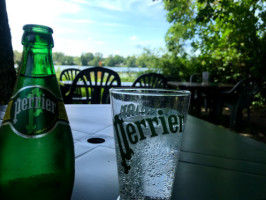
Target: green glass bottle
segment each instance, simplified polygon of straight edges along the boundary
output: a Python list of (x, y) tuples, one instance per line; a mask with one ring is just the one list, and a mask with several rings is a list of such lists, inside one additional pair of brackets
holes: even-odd
[(70, 199), (72, 191), (74, 179), (74, 151), (72, 135), (64, 105), (59, 88), (52, 60), (52, 54), (53, 40), (52, 36), (53, 30), (49, 27), (38, 25), (25, 25), (22, 39), (23, 49), (23, 55), (16, 84), (11, 98), (8, 104), (6, 111), (0, 130), (0, 199), (3, 200), (23, 199), (28, 200), (63, 200)]

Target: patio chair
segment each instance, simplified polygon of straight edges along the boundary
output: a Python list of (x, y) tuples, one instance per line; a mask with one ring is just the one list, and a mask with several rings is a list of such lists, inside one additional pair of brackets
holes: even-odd
[(162, 74), (154, 73), (147, 73), (140, 76), (133, 82), (132, 87), (150, 88), (165, 88), (167, 87), (167, 83), (166, 79)]
[(95, 104), (106, 104), (110, 103), (109, 89), (113, 87), (121, 87), (121, 81), (118, 73), (110, 69), (102, 67), (92, 67), (83, 70), (76, 76), (72, 84), (69, 92), (66, 97), (66, 103), (72, 103)]
[(200, 73), (196, 73), (191, 75), (190, 74), (190, 78), (189, 81), (192, 82), (201, 83), (202, 81), (202, 74)]
[(218, 102), (220, 116), (222, 112), (222, 108), (225, 107), (229, 108), (230, 112), (230, 116), (229, 125), (231, 129), (236, 129), (239, 124), (243, 119), (242, 113), (243, 109), (247, 109), (247, 112), (248, 122), (250, 122), (250, 106), (255, 95), (258, 93), (259, 89), (259, 83), (252, 79), (244, 79), (240, 81), (231, 89), (232, 90), (221, 92), (219, 95), (219, 104)]
[(74, 68), (67, 68), (69, 69), (64, 69), (60, 74), (59, 80), (60, 82), (59, 81), (60, 86), (60, 90), (63, 98), (65, 100), (66, 93), (68, 92), (70, 88), (70, 84), (65, 84), (61, 82), (66, 81), (73, 81), (76, 76), (81, 70)]
[(67, 68), (69, 69), (64, 69), (61, 73), (59, 79), (61, 81), (73, 81), (76, 76), (81, 70), (74, 68)]
[[(191, 113), (195, 113), (200, 114), (201, 112), (201, 108), (204, 107), (206, 111), (207, 109), (207, 102), (206, 93), (204, 91), (195, 89), (197, 90), (195, 90), (191, 91), (191, 106), (190, 111), (191, 109)], [(202, 73), (196, 73), (191, 75), (189, 81), (195, 83), (202, 83), (203, 79), (203, 77)]]
[(208, 83), (210, 80), (211, 76), (210, 72), (206, 71), (205, 71), (201, 73), (196, 73), (191, 75), (190, 78), (190, 82), (203, 83)]

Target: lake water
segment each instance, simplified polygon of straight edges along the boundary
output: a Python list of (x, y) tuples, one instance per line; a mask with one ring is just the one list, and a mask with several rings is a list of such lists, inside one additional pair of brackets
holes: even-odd
[[(108, 68), (117, 72), (144, 72), (150, 70), (147, 68), (141, 68), (125, 67), (113, 67), (103, 66), (107, 68)], [(81, 70), (92, 67), (94, 66), (84, 66), (68, 65), (56, 65), (55, 66), (54, 65), (55, 71), (59, 70), (61, 71), (65, 69), (72, 68), (76, 68)]]

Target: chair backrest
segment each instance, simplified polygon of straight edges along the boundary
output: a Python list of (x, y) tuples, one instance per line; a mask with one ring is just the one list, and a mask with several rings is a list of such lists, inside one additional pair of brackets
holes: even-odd
[(201, 83), (202, 81), (202, 74), (200, 73), (194, 73), (196, 74), (192, 74), (190, 77), (190, 82), (192, 82)]
[(245, 107), (250, 106), (251, 103), (253, 98), (259, 91), (259, 85), (257, 81), (250, 79), (246, 79), (242, 84), (240, 96), (239, 105), (241, 107)]
[(73, 82), (69, 93), (67, 99), (68, 99), (66, 103), (80, 103), (103, 104), (108, 104), (110, 101), (109, 93), (109, 89), (113, 87), (120, 87), (121, 85), (121, 81), (119, 76), (117, 72), (114, 71), (107, 68), (101, 67), (93, 67), (82, 70), (78, 75), (77, 75)]
[(255, 94), (256, 95), (259, 91), (259, 86), (258, 82), (252, 79), (244, 79), (240, 81), (231, 89), (231, 92), (237, 95), (238, 95), (238, 100), (237, 102), (238, 106), (243, 108), (246, 107), (250, 106), (252, 100)]
[(81, 70), (74, 68), (70, 68), (63, 70), (60, 75), (59, 80), (62, 81), (72, 81), (74, 80), (76, 76)]
[(162, 74), (154, 73), (147, 73), (140, 76), (133, 82), (132, 87), (152, 88), (165, 88), (167, 87), (167, 83), (166, 79)]

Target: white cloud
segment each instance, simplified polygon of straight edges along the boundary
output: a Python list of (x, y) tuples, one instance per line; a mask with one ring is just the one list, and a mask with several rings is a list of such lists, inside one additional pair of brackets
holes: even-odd
[(86, 4), (86, 0), (71, 0), (72, 2), (77, 3)]
[(21, 1), (13, 0), (8, 0), (7, 2), (6, 0), (8, 14), (10, 19), (17, 19), (13, 21), (22, 19), (26, 20), (31, 21), (36, 19), (41, 21), (50, 20), (57, 16), (59, 16), (63, 14), (64, 13), (70, 13), (74, 14), (80, 12), (81, 8), (78, 4), (69, 2), (62, 0), (44, 0), (46, 1), (38, 0), (25, 0)]
[(23, 33), (22, 27), (26, 24), (40, 24), (52, 27), (56, 27), (55, 24), (55, 20), (60, 16), (67, 13), (74, 14), (80, 12), (81, 8), (78, 4), (64, 1), (65, 0), (22, 0), (24, 1), (16, 0), (7, 0), (6, 3), (7, 10), (9, 22), (9, 24), (11, 31), (13, 47), (15, 49), (21, 49), (21, 45), (19, 41), (20, 41)]
[(137, 36), (132, 36), (128, 39), (132, 41), (134, 40), (137, 40)]
[(137, 9), (136, 7), (135, 10), (138, 10), (139, 14), (140, 14), (151, 17), (152, 18), (156, 18), (159, 14), (159, 13), (163, 11), (166, 12), (164, 9), (164, 7), (162, 1), (143, 0), (142, 1), (140, 0), (137, 5)]
[(88, 19), (65, 19), (64, 21), (72, 23), (88, 24), (94, 23), (93, 22), (93, 21)]
[(58, 40), (53, 50), (53, 52), (62, 52), (66, 55), (76, 56), (80, 56), (82, 53), (86, 52), (90, 52), (94, 53), (97, 52), (97, 47), (96, 45), (92, 45), (91, 41), (87, 40), (74, 39), (74, 38), (72, 39), (64, 39)]
[(110, 10), (119, 11), (123, 11), (123, 6), (121, 2), (122, 1), (117, 0), (115, 1), (99, 1), (100, 4), (99, 5), (100, 7)]
[(122, 24), (116, 23), (110, 22), (112, 23), (108, 22), (104, 22), (103, 25), (106, 26), (113, 27), (117, 27), (122, 26)]
[(89, 1), (81, 0), (72, 0), (72, 2), (73, 2), (89, 6), (94, 7), (98, 7), (110, 10), (121, 11), (125, 10), (122, 8), (125, 6), (123, 6), (126, 2), (127, 1), (117, 0), (87, 0)]
[(106, 43), (103, 41), (95, 41), (93, 42), (97, 45), (104, 45)]
[(148, 47), (149, 48), (153, 48), (157, 47), (156, 48), (161, 46), (162, 48), (164, 45), (164, 40), (162, 39), (163, 40), (155, 39), (157, 40), (148, 39), (146, 40), (139, 40), (130, 42), (130, 44), (138, 48), (142, 48), (141, 49)]
[[(53, 52), (61, 51), (67, 55), (80, 56), (82, 52), (102, 52), (105, 56), (114, 53), (123, 55), (132, 54), (141, 51), (135, 47), (138, 45), (144, 47), (159, 43), (159, 41), (152, 41), (150, 31), (152, 30), (160, 33), (164, 28), (156, 29), (160, 26), (158, 22), (154, 28), (154, 21), (159, 22), (162, 18), (162, 4), (148, 0), (59, 0), (6, 0), (9, 23), (11, 29), (12, 43), (14, 50), (22, 51), (21, 39), (23, 32), (22, 27), (26, 24), (41, 24), (53, 28), (54, 32), (53, 36), (55, 44)], [(134, 19), (139, 20), (135, 23), (131, 23)], [(159, 38), (164, 39), (163, 33)], [(152, 26), (148, 30), (147, 25)], [(148, 40), (144, 41), (146, 37)]]
[(107, 43), (101, 40), (98, 40), (92, 37), (87, 37), (87, 43), (88, 41), (89, 45), (93, 46), (91, 45), (104, 45)]
[(128, 12), (135, 12), (135, 13), (140, 11), (141, 12), (144, 14), (146, 13), (148, 15), (150, 14), (149, 10), (151, 6), (161, 9), (163, 9), (163, 3), (160, 1), (144, 0), (98, 0), (86, 0), (88, 1), (82, 0), (72, 0), (72, 2), (73, 2), (89, 6), (93, 7), (97, 7), (102, 8), (113, 11)]
[(121, 55), (121, 51), (117, 50), (114, 50), (113, 53), (113, 55)]
[(78, 33), (78, 30), (72, 28), (68, 26), (56, 26), (54, 27), (53, 28), (54, 32), (53, 36), (56, 37), (57, 37), (57, 36), (62, 38), (62, 36), (66, 36), (66, 34), (70, 35), (74, 35)]

